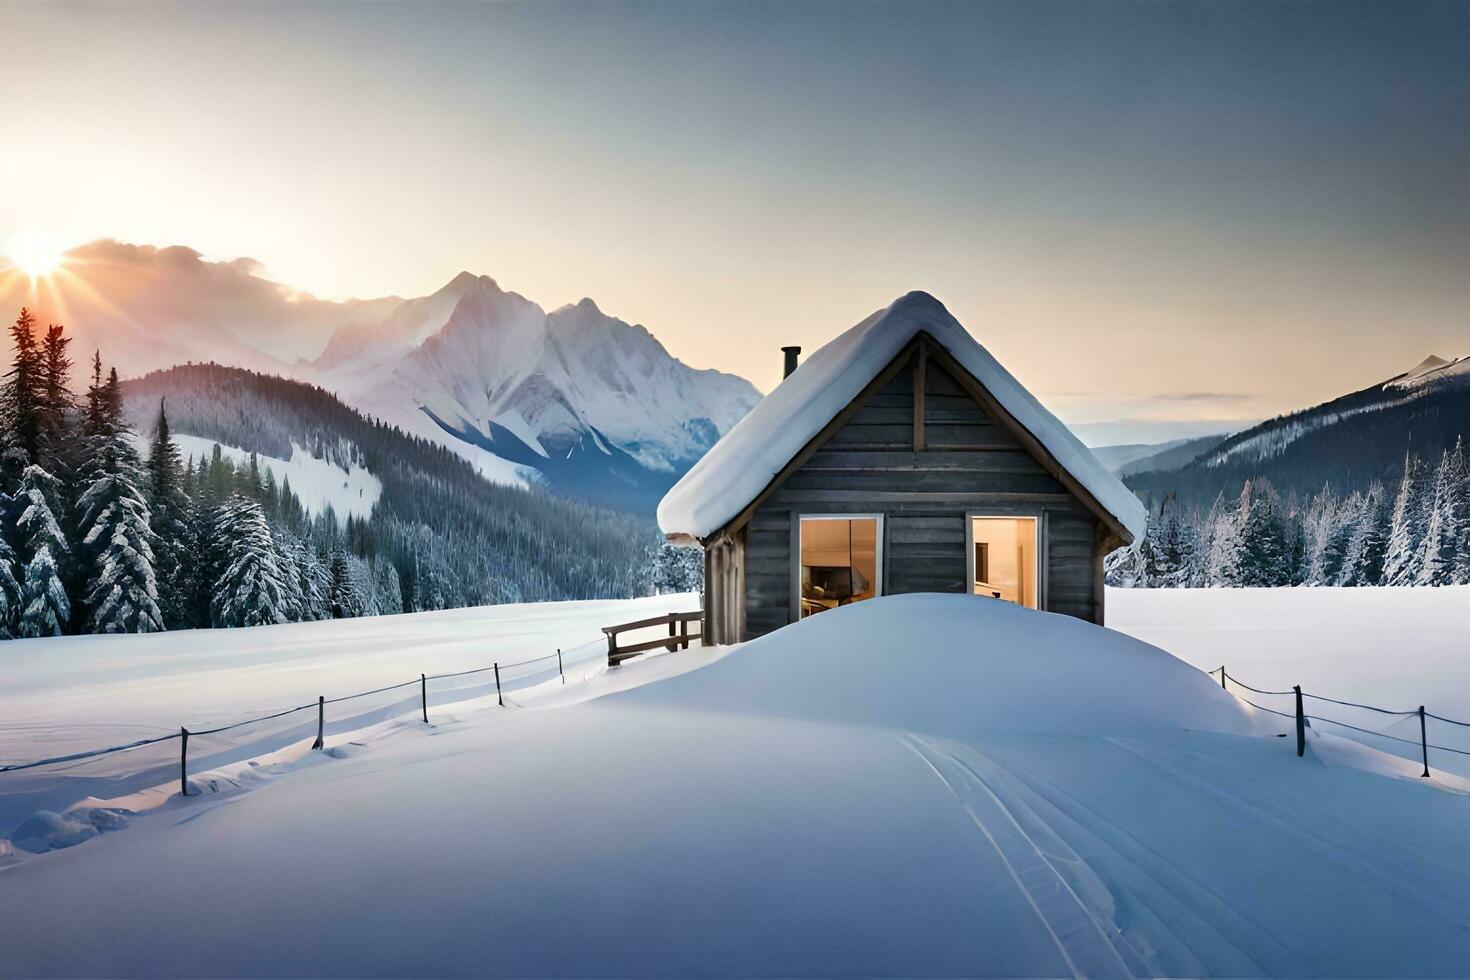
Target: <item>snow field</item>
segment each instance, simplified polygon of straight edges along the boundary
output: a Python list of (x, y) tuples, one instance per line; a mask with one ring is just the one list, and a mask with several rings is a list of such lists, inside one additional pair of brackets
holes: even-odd
[[(317, 696), (333, 699), (389, 686), (391, 690), (326, 706), (327, 734), (344, 733), (420, 711), (418, 676), (480, 671), (427, 682), (431, 718), (444, 705), (494, 695), (493, 662), (503, 663), (502, 683), (507, 691), (556, 678), (555, 650), (562, 648), (568, 681), (584, 680), (606, 664), (601, 627), (694, 607), (697, 598), (686, 595), (627, 600), (513, 605), (229, 630), (11, 641), (0, 666), (0, 765), (51, 758), (177, 733), (182, 725), (197, 733), (304, 705), (310, 709), (190, 740), (191, 772), (239, 763), (315, 739)], [(117, 799), (162, 787), (161, 799), (176, 791), (179, 744), (177, 739), (98, 758), (0, 775), (0, 836), (38, 810), (63, 811), (87, 798)]]
[[(0, 869), (0, 928), (7, 931), (0, 973), (20, 975), (503, 975), (1458, 976), (1469, 956), (1470, 857), (1461, 845), (1470, 807), (1462, 781), (1415, 779), (1413, 766), (1330, 735), (1313, 734), (1305, 760), (1257, 713), (1166, 653), (1082, 622), (961, 596), (896, 596), (840, 608), (729, 651), (687, 651), (634, 662), (511, 711), (459, 709), (427, 731), (405, 724), (287, 765), (228, 795), (174, 801), (119, 833)], [(127, 902), (76, 903), (81, 894), (129, 895)]]
[[(1107, 589), (1107, 626), (1163, 648), (1204, 671), (1224, 665), (1233, 679), (1267, 691), (1289, 691), (1296, 684), (1309, 693), (1401, 711), (1414, 711), (1422, 703), (1430, 713), (1470, 722), (1470, 657), (1466, 656), (1470, 625), (1470, 586), (1434, 588)], [(1327, 724), (1317, 728), (1408, 759), (1420, 759), (1418, 717), (1394, 717), (1306, 699), (1305, 711), (1408, 740), (1408, 745)], [(1470, 752), (1470, 729), (1428, 719), (1429, 743)], [(1430, 769), (1470, 777), (1470, 756), (1430, 750)], [(1240, 696), (1268, 708), (1294, 715), (1294, 699), (1287, 695), (1261, 695), (1239, 688)]]

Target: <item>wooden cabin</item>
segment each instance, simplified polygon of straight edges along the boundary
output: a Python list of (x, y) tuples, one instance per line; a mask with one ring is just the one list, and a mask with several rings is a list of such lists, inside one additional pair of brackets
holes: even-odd
[(881, 595), (914, 592), (966, 593), (1102, 623), (1104, 610), (1103, 559), (1144, 531), (1146, 515), (1139, 501), (930, 295), (913, 292), (856, 325), (795, 368), (794, 349), (786, 349), (788, 377), (719, 441), (665, 497), (659, 508), (659, 524), (669, 539), (705, 549), (705, 643), (728, 643), (756, 637), (802, 618)]

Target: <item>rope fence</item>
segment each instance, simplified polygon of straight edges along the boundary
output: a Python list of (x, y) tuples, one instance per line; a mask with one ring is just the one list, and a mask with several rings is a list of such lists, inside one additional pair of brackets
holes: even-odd
[[(106, 747), (63, 754), (37, 760), (0, 764), (0, 774), (54, 767), (69, 767), (91, 760), (177, 740), (180, 744), (178, 760), (181, 795), (192, 796), (188, 775), (190, 740), (218, 735), (287, 718), (315, 709), (316, 736), (311, 749), (323, 750), (328, 706), (417, 688), (416, 695), (374, 707), (342, 721), (363, 726), (415, 711), (428, 723), (431, 684), (490, 674), (482, 686), (440, 686), (437, 693), (450, 699), (439, 701), (440, 706), (472, 700), (494, 692), (499, 706), (504, 707), (506, 691), (558, 679), (565, 686), (568, 666), (579, 667), (598, 660), (605, 640), (600, 637), (569, 648), (559, 648), (547, 655), (508, 663), (494, 662), (490, 666), (430, 675), (422, 674), (417, 678), (356, 693), (329, 698), (320, 695), (315, 701), (224, 725), (196, 730), (181, 725), (178, 731)], [(304, 718), (290, 727), (274, 733), (278, 741), (287, 737), (292, 745), (309, 736), (309, 730), (299, 738), (293, 738), (308, 720)], [(515, 677), (502, 677), (504, 672), (535, 668)], [(236, 756), (250, 746), (234, 746)], [(599, 656), (585, 655), (596, 650)]]
[[(1427, 719), (1470, 731), (1470, 724), (1430, 712), (1423, 706), (1410, 710), (1397, 710), (1305, 692), (1298, 685), (1287, 691), (1264, 690), (1250, 685), (1229, 674), (1223, 665), (1205, 673), (1219, 679), (1222, 689), (1229, 691), (1232, 686), (1258, 695), (1292, 697), (1296, 703), (1294, 713), (1269, 707), (1235, 694), (1240, 701), (1256, 709), (1294, 720), (1297, 734), (1297, 756), (1305, 754), (1305, 732), (1312, 722), (1333, 725), (1393, 742), (1418, 748), (1423, 767), (1422, 777), (1430, 778), (1429, 749), (1470, 758), (1470, 750), (1429, 742)], [(1340, 719), (1307, 712), (1303, 703), (1305, 699), (1368, 712), (1405, 721), (1416, 718), (1419, 722), (1419, 738), (1411, 739), (1361, 726)]]

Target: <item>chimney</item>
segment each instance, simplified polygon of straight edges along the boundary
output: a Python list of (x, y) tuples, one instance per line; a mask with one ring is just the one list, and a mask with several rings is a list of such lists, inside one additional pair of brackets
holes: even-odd
[(797, 368), (798, 364), (798, 360), (801, 350), (801, 346), (786, 346), (781, 348), (784, 354), (784, 368), (783, 379), (790, 376)]

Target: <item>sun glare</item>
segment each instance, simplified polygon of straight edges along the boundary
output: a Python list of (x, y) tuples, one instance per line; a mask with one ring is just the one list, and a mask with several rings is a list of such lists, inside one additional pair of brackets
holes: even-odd
[(20, 271), (33, 280), (44, 278), (50, 275), (60, 267), (64, 258), (62, 249), (52, 237), (35, 234), (24, 234), (13, 239), (6, 250), (10, 259)]

